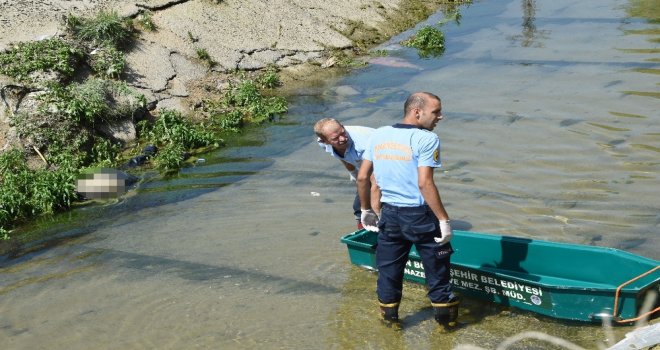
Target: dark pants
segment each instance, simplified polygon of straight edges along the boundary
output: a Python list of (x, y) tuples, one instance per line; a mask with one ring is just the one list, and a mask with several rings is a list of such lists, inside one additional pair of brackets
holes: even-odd
[(356, 193), (353, 204), (353, 208), (355, 217), (358, 222), (361, 220), (361, 208), (359, 195), (356, 191)]
[(401, 301), (404, 270), (407, 262), (410, 249), (414, 243), (422, 261), (429, 289), (428, 296), (433, 303), (444, 303), (450, 300), (453, 296), (450, 280), (450, 256), (453, 251), (450, 243), (440, 246), (434, 241), (433, 237), (440, 237), (439, 223), (437, 218), (428, 206), (414, 207), (396, 207), (383, 203), (379, 224), (378, 244), (376, 250), (376, 261), (378, 269), (377, 293), (380, 303), (393, 303)]

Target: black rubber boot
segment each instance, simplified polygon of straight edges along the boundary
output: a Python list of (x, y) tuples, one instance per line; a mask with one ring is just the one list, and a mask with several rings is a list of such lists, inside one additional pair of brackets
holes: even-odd
[(458, 317), (458, 306), (460, 302), (459, 297), (454, 297), (445, 303), (432, 303), (434, 311), (434, 317), (437, 322), (447, 330), (452, 330), (458, 327), (457, 319)]
[(379, 301), (380, 310), (383, 320), (390, 322), (398, 322), (399, 320), (398, 314), (399, 302), (391, 303), (383, 303)]

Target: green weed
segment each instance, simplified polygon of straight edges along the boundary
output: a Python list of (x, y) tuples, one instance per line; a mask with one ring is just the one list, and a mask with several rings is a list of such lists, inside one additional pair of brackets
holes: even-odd
[(194, 124), (190, 121), (182, 116), (179, 112), (167, 109), (161, 111), (150, 132), (152, 143), (172, 143), (181, 145), (187, 149), (210, 145), (215, 139), (212, 133)]
[(200, 60), (204, 61), (207, 65), (207, 66), (212, 67), (216, 65), (216, 62), (212, 59), (210, 55), (206, 49), (201, 48), (196, 50), (197, 55)]
[(418, 49), (419, 57), (439, 56), (443, 54), (445, 49), (445, 42), (444, 33), (438, 29), (432, 26), (426, 26), (420, 30), (413, 36), (407, 40), (403, 41), (401, 44), (408, 47), (412, 47)]
[(238, 109), (225, 112), (221, 112), (213, 115), (212, 125), (221, 132), (230, 132), (235, 133), (239, 132), (241, 127), (243, 127), (245, 122), (243, 118), (243, 113)]
[(46, 214), (51, 214), (58, 210), (68, 208), (76, 196), (75, 189), (75, 181), (78, 171), (73, 167), (62, 166), (55, 170), (32, 170), (27, 167), (25, 158), (22, 152), (15, 149), (0, 154), (0, 169), (1, 173), (0, 182), (0, 234), (4, 240), (9, 238), (9, 230), (15, 223), (30, 217)]
[(108, 94), (105, 81), (98, 79), (89, 79), (81, 83), (75, 83), (68, 86), (63, 86), (56, 84), (52, 84), (47, 93), (41, 96), (42, 106), (43, 113), (54, 113), (61, 114), (74, 121), (94, 125), (97, 119), (101, 119), (108, 114), (109, 109), (107, 96)]
[(261, 92), (254, 81), (248, 79), (242, 81), (236, 86), (226, 92), (224, 98), (226, 106), (235, 108), (241, 112), (245, 121), (256, 124), (271, 120), (276, 115), (286, 112), (288, 108), (286, 101), (281, 97), (273, 97), (269, 98), (262, 96)]
[(188, 31), (187, 34), (189, 40), (193, 43), (197, 42), (198, 40), (199, 39), (195, 37), (192, 33), (193, 32)]
[(104, 45), (96, 49), (90, 53), (88, 63), (95, 73), (104, 78), (119, 78), (123, 72), (126, 65), (124, 53), (112, 46), (108, 45)]
[(117, 166), (119, 162), (119, 156), (121, 148), (121, 145), (113, 142), (107, 139), (98, 137), (95, 141), (92, 147), (92, 166), (99, 167), (111, 168)]
[(271, 89), (281, 85), (281, 82), (279, 76), (275, 67), (270, 67), (261, 74), (257, 80), (262, 87)]
[(146, 11), (141, 13), (137, 16), (136, 21), (140, 27), (141, 27), (148, 31), (154, 31), (157, 29), (155, 23), (154, 23), (152, 18), (153, 14), (149, 11)]
[(154, 160), (156, 167), (161, 170), (168, 171), (179, 169), (184, 161), (184, 157), (185, 149), (182, 145), (169, 143), (164, 146), (158, 153)]
[(216, 137), (212, 131), (205, 129), (203, 125), (195, 125), (176, 111), (167, 109), (161, 111), (156, 121), (152, 124), (146, 121), (142, 121), (138, 123), (138, 129), (142, 138), (149, 143), (156, 144), (159, 150), (154, 160), (155, 165), (159, 169), (168, 171), (177, 169), (183, 164), (185, 152), (191, 149), (212, 145), (217, 147), (220, 140)]
[(82, 51), (78, 48), (58, 38), (52, 38), (39, 41), (31, 42), (22, 42), (17, 44), (12, 48), (4, 52), (0, 53), (0, 73), (11, 77), (19, 81), (23, 81), (28, 82), (32, 81), (30, 74), (37, 71), (54, 72), (61, 74), (65, 78), (69, 78), (73, 76), (77, 64), (83, 57)]
[(100, 11), (94, 18), (81, 18), (71, 15), (67, 18), (66, 23), (68, 28), (75, 36), (81, 40), (92, 43), (96, 45), (109, 44), (115, 47), (119, 47), (127, 44), (132, 37), (134, 31), (130, 18), (124, 18), (120, 16), (114, 11)]

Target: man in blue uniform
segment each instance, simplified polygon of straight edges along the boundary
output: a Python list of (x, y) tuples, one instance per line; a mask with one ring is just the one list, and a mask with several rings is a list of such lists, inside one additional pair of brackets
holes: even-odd
[[(417, 92), (410, 95), (404, 104), (404, 117), (401, 123), (379, 128), (372, 134), (370, 145), (363, 154), (363, 160), (357, 180), (359, 194), (361, 201), (361, 221), (366, 229), (379, 231), (376, 252), (376, 261), (379, 272), (377, 284), (377, 293), (383, 319), (390, 321), (398, 321), (398, 308), (401, 300), (404, 270), (412, 243), (421, 256), (429, 289), (428, 294), (434, 310), (434, 317), (438, 323), (448, 329), (456, 327), (459, 299), (453, 294), (450, 282), (450, 256), (453, 251), (450, 242), (453, 235), (449, 220), (433, 178), (433, 169), (440, 166), (440, 139), (432, 131), (442, 118), (440, 97), (427, 92)], [(370, 207), (370, 185), (373, 172), (381, 192), (380, 219)]]
[[(341, 162), (349, 172), (350, 180), (354, 182), (356, 181), (358, 171), (362, 162), (362, 157), (365, 150), (369, 144), (370, 137), (374, 130), (373, 128), (358, 126), (344, 126), (340, 122), (333, 118), (324, 118), (316, 122), (314, 129), (319, 146), (333, 157)], [(354, 215), (357, 221), (358, 230), (362, 228), (360, 219), (361, 215), (359, 196), (356, 194), (353, 204)], [(377, 188), (374, 182), (372, 190), (376, 191), (371, 195), (377, 199)]]

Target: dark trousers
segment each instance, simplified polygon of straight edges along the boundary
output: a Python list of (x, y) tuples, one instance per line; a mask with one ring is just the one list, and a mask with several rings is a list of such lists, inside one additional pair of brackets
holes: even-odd
[(357, 221), (359, 222), (361, 219), (361, 207), (359, 195), (356, 191), (355, 199), (354, 197), (353, 207), (354, 215)]
[(392, 303), (399, 302), (402, 296), (403, 276), (410, 249), (414, 243), (422, 261), (429, 289), (428, 296), (433, 303), (443, 303), (449, 301), (453, 296), (450, 280), (450, 256), (453, 251), (450, 243), (440, 246), (432, 238), (440, 236), (439, 224), (437, 218), (428, 206), (414, 207), (396, 207), (383, 203), (379, 223), (378, 244), (376, 250), (376, 261), (378, 269), (377, 293), (380, 303)]

